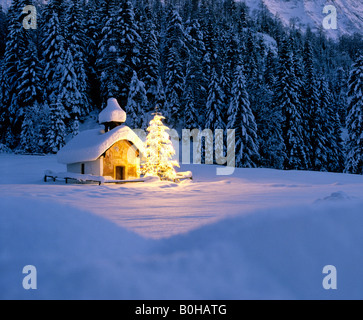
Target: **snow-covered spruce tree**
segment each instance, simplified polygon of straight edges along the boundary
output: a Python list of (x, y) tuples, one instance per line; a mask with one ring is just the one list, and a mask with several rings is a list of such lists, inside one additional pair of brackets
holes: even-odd
[(78, 135), (79, 133), (79, 121), (77, 116), (72, 122), (70, 130), (72, 137), (74, 137)]
[(198, 119), (198, 114), (195, 101), (196, 101), (191, 85), (186, 85), (184, 88), (183, 98), (182, 102), (184, 107), (184, 127), (182, 128), (193, 130), (193, 129), (197, 129), (200, 127)]
[(336, 104), (334, 103), (331, 91), (328, 83), (324, 77), (322, 77), (319, 82), (319, 97), (320, 109), (322, 113), (324, 120), (322, 124), (322, 128), (323, 134), (325, 138), (326, 143), (323, 147), (325, 148), (326, 154), (326, 160), (325, 167), (326, 171), (335, 172), (342, 172), (343, 168), (344, 160), (342, 138), (341, 139), (342, 133), (338, 109)]
[(332, 88), (333, 102), (338, 113), (341, 125), (345, 127), (346, 117), (347, 106), (348, 104), (347, 100), (348, 84), (349, 72), (344, 69), (343, 67), (339, 67), (335, 72), (333, 77), (332, 84)]
[(174, 167), (179, 167), (178, 162), (172, 159), (175, 154), (175, 150), (170, 139), (170, 137), (166, 130), (170, 129), (164, 125), (162, 121), (164, 118), (160, 113), (156, 113), (153, 120), (151, 120), (148, 128), (147, 129), (148, 133), (145, 145), (145, 152), (144, 156), (145, 160), (141, 167), (141, 174), (148, 176), (152, 176), (159, 177), (163, 180), (174, 180), (176, 176), (176, 172)]
[(87, 62), (86, 57), (86, 36), (85, 32), (86, 28), (84, 13), (85, 1), (71, 1), (68, 5), (66, 24), (67, 45), (73, 58), (73, 67), (76, 77), (76, 84), (80, 97), (79, 118), (82, 119), (89, 113), (91, 108), (90, 106), (88, 94), (89, 89), (86, 71)]
[(4, 74), (4, 59), (3, 59), (5, 51), (7, 32), (6, 16), (4, 12), (1, 3), (0, 5), (0, 34), (3, 35), (0, 40), (0, 143), (2, 143), (3, 134), (4, 130), (3, 126), (4, 122), (3, 116), (6, 109), (4, 103), (3, 96), (3, 92), (5, 89), (6, 84), (3, 78)]
[(239, 167), (247, 167), (249, 168), (257, 166), (259, 155), (258, 147), (257, 128), (254, 116), (250, 107), (249, 97), (246, 88), (245, 79), (242, 65), (237, 65), (234, 75), (231, 95), (232, 97), (229, 105), (228, 114), (228, 121), (227, 128), (236, 130), (235, 134), (236, 140), (235, 144), (236, 148), (236, 165)]
[(304, 127), (309, 128), (309, 132), (303, 131), (305, 143), (309, 151), (308, 156), (309, 165), (310, 169), (320, 171), (326, 171), (327, 152), (324, 146), (326, 145), (326, 138), (323, 132), (323, 128), (325, 121), (319, 101), (318, 83), (314, 66), (313, 51), (310, 39), (305, 40), (303, 56), (304, 68), (304, 77), (300, 92), (302, 93), (301, 104), (303, 115)]
[(162, 113), (164, 113), (166, 110), (166, 97), (164, 87), (161, 78), (159, 78), (157, 83), (157, 87), (155, 99), (155, 109), (157, 105), (157, 109)]
[(50, 111), (49, 116), (49, 124), (47, 134), (47, 146), (48, 152), (52, 153), (56, 153), (65, 145), (66, 127), (64, 121), (66, 112), (61, 102), (53, 95), (49, 100), (53, 102), (49, 107)]
[(165, 80), (166, 84), (165, 89), (167, 100), (167, 112), (166, 117), (172, 124), (176, 124), (180, 118), (181, 114), (181, 101), (184, 78), (183, 65), (183, 57), (186, 51), (184, 31), (181, 18), (176, 8), (170, 7), (168, 11), (167, 21), (166, 42), (165, 52), (166, 50)]
[(1, 4), (0, 5), (0, 33), (2, 36), (0, 40), (0, 60), (3, 56), (5, 51), (5, 49), (6, 41), (5, 43), (7, 33), (6, 16), (3, 10), (3, 8)]
[[(66, 18), (67, 13), (68, 1), (60, 0), (49, 0), (47, 5), (45, 6), (46, 10), (44, 11), (42, 16), (43, 16), (45, 21), (49, 21), (54, 13), (56, 14), (61, 24), (64, 26), (67, 16)], [(65, 30), (63, 28), (60, 31), (64, 32)]]
[(37, 144), (39, 152), (43, 153), (47, 153), (49, 152), (48, 143), (49, 145), (48, 136), (48, 132), (50, 124), (50, 109), (48, 104), (48, 100), (43, 100), (42, 104), (39, 107), (39, 109), (36, 118), (38, 131), (37, 129), (37, 140), (38, 138)]
[(274, 54), (271, 50), (268, 50), (268, 52), (266, 58), (264, 73), (264, 82), (267, 87), (269, 90), (273, 89), (276, 83), (276, 82), (277, 60)]
[(7, 109), (4, 103), (3, 96), (3, 91), (4, 93), (6, 83), (3, 79), (4, 73), (4, 69), (3, 62), (4, 61), (0, 60), (0, 145), (4, 145), (4, 137), (6, 130), (6, 125), (5, 127), (6, 121), (6, 115)]
[(255, 35), (251, 32), (248, 32), (244, 53), (245, 68), (246, 84), (247, 92), (249, 93), (250, 107), (254, 114), (257, 125), (261, 127), (265, 116), (264, 111), (266, 103), (270, 98), (269, 93), (264, 82), (264, 75), (265, 59), (264, 61), (265, 50), (263, 40)]
[(147, 91), (147, 95), (149, 103), (149, 110), (146, 110), (147, 112), (152, 110), (155, 106), (156, 102), (155, 101), (157, 92), (158, 80), (160, 76), (159, 71), (160, 58), (159, 49), (159, 36), (155, 25), (153, 21), (154, 18), (149, 4), (147, 4), (145, 8), (145, 16), (141, 22), (141, 27), (140, 34), (142, 41), (142, 45), (140, 49), (140, 80), (144, 82)]
[(236, 4), (235, 0), (225, 0), (223, 4), (223, 11), (225, 18), (226, 16), (227, 21), (231, 22), (234, 20), (238, 19), (237, 15), (238, 13)]
[(19, 84), (19, 77), (20, 73), (19, 66), (19, 61), (22, 61), (25, 52), (29, 41), (29, 35), (23, 26), (23, 9), (27, 3), (22, 0), (13, 0), (8, 12), (8, 34), (6, 39), (6, 43), (4, 57), (4, 72), (3, 79), (6, 79), (6, 84), (3, 88), (3, 102), (5, 106), (6, 112), (4, 127), (7, 128), (5, 143), (7, 143), (10, 148), (14, 148), (18, 144), (17, 138), (21, 130), (21, 126), (23, 117), (23, 111), (19, 106), (17, 88)]
[[(213, 69), (208, 90), (208, 98), (206, 108), (205, 124), (205, 128), (210, 129), (215, 133), (215, 129), (225, 129), (224, 115), (226, 110), (225, 100), (225, 96), (221, 87), (220, 86), (219, 77), (215, 69)], [(220, 155), (224, 153), (224, 143), (220, 140), (220, 144), (215, 144), (215, 153)], [(206, 150), (206, 156), (208, 157), (212, 156), (210, 154), (214, 150)], [(203, 144), (202, 145), (202, 151), (204, 151)]]
[(131, 0), (121, 0), (121, 10), (119, 18), (119, 27), (120, 55), (121, 63), (122, 67), (120, 76), (122, 81), (121, 84), (121, 94), (125, 102), (126, 102), (128, 98), (129, 88), (129, 81), (125, 79), (132, 79), (133, 71), (136, 70), (140, 62), (140, 47), (142, 40), (139, 34), (139, 30), (135, 20), (134, 10)]
[(215, 69), (213, 69), (208, 89), (208, 98), (206, 108), (206, 118), (205, 127), (213, 130), (218, 129), (225, 129), (225, 124), (223, 120), (223, 115), (226, 108), (225, 103), (225, 97), (223, 92), (220, 86), (219, 77)]
[(85, 44), (86, 35), (85, 10), (84, 8), (86, 4), (85, 4), (84, 0), (78, 1), (70, 0), (67, 4), (68, 8), (66, 14), (66, 36), (69, 41), (69, 48), (71, 51), (73, 56), (78, 56), (80, 60), (75, 61), (76, 69), (80, 67), (84, 67), (85, 62), (86, 42)]
[(259, 140), (259, 147), (260, 145), (259, 153), (261, 158), (260, 161), (261, 165), (268, 168), (273, 168), (282, 170), (284, 167), (286, 156), (286, 149), (284, 141), (282, 134), (282, 129), (283, 117), (279, 106), (274, 105), (272, 98), (270, 101), (266, 101), (265, 108), (262, 110), (260, 120), (261, 124), (258, 128)]
[(128, 101), (126, 107), (127, 119), (129, 126), (135, 129), (145, 129), (147, 124), (146, 118), (145, 114), (148, 108), (148, 103), (147, 96), (144, 83), (138, 79), (136, 71), (134, 71), (130, 86), (129, 93)]
[(39, 127), (37, 115), (39, 114), (39, 106), (36, 102), (31, 106), (27, 106), (22, 124), (20, 136), (20, 146), (22, 150), (27, 153), (36, 153), (40, 151), (42, 146), (39, 143), (39, 135), (38, 133), (40, 129)]
[(260, 84), (260, 88), (258, 88), (258, 93), (255, 97), (255, 104), (257, 100), (256, 121), (258, 128), (258, 132), (260, 160), (259, 164), (264, 167), (280, 169), (283, 169), (284, 157), (284, 145), (281, 130), (282, 116), (280, 110), (273, 105), (274, 91), (276, 86), (277, 58), (270, 50), (266, 57), (264, 72), (259, 82)]
[[(191, 107), (191, 97), (194, 101), (192, 102), (194, 110), (189, 110), (199, 118), (197, 119), (187, 117), (191, 122), (188, 124), (191, 125), (194, 121), (193, 128), (197, 128), (202, 123), (203, 119), (200, 119), (201, 112), (206, 104), (207, 97), (206, 93), (207, 93), (208, 80), (203, 70), (203, 58), (205, 55), (205, 48), (202, 28), (197, 18), (190, 21), (187, 20), (185, 33), (187, 38), (186, 44), (189, 50), (185, 76), (182, 103), (182, 108), (186, 110), (187, 108)], [(186, 105), (187, 102), (189, 106)]]
[(85, 49), (86, 61), (86, 76), (88, 84), (90, 104), (96, 106), (101, 106), (102, 102), (100, 98), (101, 94), (100, 91), (100, 87), (99, 76), (97, 72), (96, 64), (97, 58), (97, 47), (100, 40), (100, 36), (102, 27), (101, 23), (102, 19), (101, 10), (98, 6), (99, 1), (93, 0), (88, 0), (87, 3), (85, 16), (88, 17), (86, 24), (86, 33), (85, 31), (86, 41), (87, 45)]
[(37, 145), (39, 139), (38, 134), (40, 129), (38, 120), (37, 118), (39, 114), (42, 101), (42, 89), (41, 72), (37, 49), (33, 43), (29, 43), (28, 48), (25, 52), (23, 60), (19, 62), (20, 66), (19, 67), (20, 75), (17, 88), (18, 94), (18, 100), (24, 114), (24, 118), (21, 129), (20, 140), (20, 145), (21, 149), (27, 152), (32, 153), (41, 151)]
[[(203, 72), (204, 76), (207, 80), (206, 89), (208, 86), (209, 81), (211, 78), (213, 69), (218, 68), (218, 47), (216, 30), (211, 18), (204, 17), (201, 25), (204, 39), (205, 51), (204, 56), (202, 60)], [(207, 9), (207, 13), (210, 11)]]
[(282, 125), (282, 135), (286, 150), (286, 157), (284, 163), (285, 169), (292, 169), (299, 170), (308, 168), (307, 156), (302, 133), (303, 127), (303, 121), (302, 117), (298, 91), (299, 87), (294, 71), (293, 58), (289, 41), (285, 39), (280, 49), (279, 56), (279, 65), (276, 84), (274, 102), (274, 107), (280, 110), (283, 122)]
[(252, 87), (253, 83), (253, 81), (257, 79), (258, 75), (258, 65), (259, 61), (258, 60), (257, 39), (256, 35), (251, 31), (253, 30), (249, 30), (246, 36), (246, 40), (245, 49), (243, 54), (244, 58), (245, 73), (248, 87)]
[(80, 118), (82, 115), (82, 109), (84, 101), (82, 95), (79, 90), (78, 84), (79, 84), (76, 72), (73, 58), (71, 50), (68, 48), (60, 58), (60, 62), (58, 66), (58, 72), (60, 75), (59, 89), (55, 92), (57, 95), (57, 102), (61, 104), (64, 108), (66, 112), (66, 118), (65, 123), (68, 124), (71, 119)]
[[(222, 88), (224, 99), (223, 98), (223, 103), (226, 107), (233, 96), (231, 94), (232, 88), (231, 82), (233, 81), (233, 75), (230, 76), (232, 77), (227, 76), (227, 74), (224, 63), (223, 65), (222, 63), (221, 71), (220, 72), (219, 83), (221, 90)], [(223, 120), (224, 123), (228, 122), (227, 121), (227, 117), (226, 113), (224, 113)]]
[(348, 96), (349, 101), (346, 124), (348, 129), (349, 137), (347, 144), (347, 149), (346, 172), (357, 174), (363, 174), (363, 55), (361, 55), (354, 64), (350, 74)]
[[(311, 96), (311, 99), (306, 99), (311, 101), (312, 105), (309, 114), (309, 120), (308, 122), (310, 131), (309, 134), (310, 150), (309, 159), (310, 169), (317, 171), (328, 171), (328, 155), (329, 151), (327, 149), (328, 143), (328, 139), (333, 138), (329, 135), (332, 134), (331, 130), (326, 127), (331, 125), (328, 123), (327, 110), (323, 107), (331, 107), (325, 105), (326, 101), (319, 101), (319, 96)], [(317, 90), (318, 88), (312, 90), (318, 94)], [(328, 97), (320, 96), (324, 99)], [(316, 82), (313, 80), (315, 87)]]
[(139, 62), (139, 48), (141, 40), (136, 22), (135, 21), (133, 7), (131, 2), (127, 0), (123, 0), (120, 2), (116, 0), (111, 0), (107, 10), (106, 22), (101, 34), (101, 39), (99, 46), (97, 63), (98, 72), (100, 73), (101, 93), (104, 99), (111, 97), (115, 97), (122, 104), (126, 104), (128, 99), (129, 81), (132, 77), (133, 72), (136, 68)]
[(224, 61), (222, 76), (226, 79), (226, 83), (223, 87), (227, 102), (230, 101), (233, 97), (231, 93), (233, 80), (236, 68), (237, 68), (239, 57), (240, 59), (240, 53), (238, 45), (237, 38), (233, 30), (227, 27), (227, 31), (225, 37), (226, 41), (222, 43), (222, 46), (225, 46), (225, 50)]
[[(204, 115), (202, 110), (205, 108), (207, 97), (207, 92), (208, 80), (204, 74), (203, 65), (201, 62), (206, 53), (205, 48), (202, 29), (197, 17), (198, 13), (197, 9), (197, 11), (191, 14), (194, 18), (186, 22), (185, 33), (186, 45), (188, 49), (188, 54), (187, 58), (185, 75), (183, 87), (183, 93), (181, 102), (184, 113), (184, 127), (190, 129), (199, 128), (203, 122)], [(196, 6), (196, 4), (192, 4), (192, 8)]]
[(98, 46), (97, 60), (96, 61), (97, 71), (100, 77), (101, 93), (103, 100), (107, 100), (108, 98), (113, 97), (120, 101), (121, 95), (121, 89), (122, 81), (120, 77), (122, 65), (121, 64), (121, 48), (120, 37), (118, 32), (120, 29), (120, 18), (121, 10), (116, 0), (113, 0), (109, 2), (103, 2), (104, 8), (103, 16), (104, 26), (102, 29)]
[(46, 11), (50, 18), (44, 25), (44, 28), (41, 33), (42, 39), (42, 47), (44, 48), (43, 55), (43, 60), (44, 70), (43, 74), (44, 84), (44, 98), (47, 102), (47, 106), (51, 104), (50, 97), (53, 93), (58, 93), (61, 76), (59, 72), (59, 64), (64, 53), (64, 45), (63, 26), (60, 22), (57, 12), (59, 9), (58, 7), (51, 11), (55, 4), (46, 6)]

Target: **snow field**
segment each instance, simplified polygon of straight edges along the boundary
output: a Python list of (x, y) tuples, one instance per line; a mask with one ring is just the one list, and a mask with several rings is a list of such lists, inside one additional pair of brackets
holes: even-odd
[[(120, 186), (70, 185), (42, 182), (42, 173), (45, 168), (57, 171), (65, 170), (52, 156), (42, 157), (0, 155), (0, 271), (0, 299), (269, 299), (363, 299), (363, 263), (362, 204), (363, 176), (305, 172), (286, 172), (262, 169), (237, 169), (235, 175), (228, 177), (217, 177), (213, 166), (183, 166), (182, 170), (187, 169), (194, 171), (195, 182), (178, 184), (168, 183), (154, 183)], [(38, 290), (25, 291), (22, 287), (22, 268), (28, 264), (36, 266), (38, 273)], [(326, 264), (336, 266), (338, 273), (338, 291), (327, 291), (322, 288), (323, 268)]]

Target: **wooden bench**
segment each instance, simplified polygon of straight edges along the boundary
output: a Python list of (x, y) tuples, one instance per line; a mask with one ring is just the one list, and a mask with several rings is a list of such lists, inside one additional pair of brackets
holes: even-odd
[(50, 174), (45, 174), (44, 178), (44, 182), (47, 182), (48, 178), (52, 178), (53, 182), (55, 182), (57, 177), (56, 176), (48, 175)]
[(179, 182), (183, 180), (187, 180), (188, 179), (193, 180), (193, 176), (191, 171), (186, 171), (188, 172), (178, 172), (175, 179), (174, 178), (174, 182)]
[(45, 173), (44, 178), (44, 182), (47, 182), (49, 177), (50, 178), (53, 180), (54, 183), (57, 179), (64, 179), (67, 185), (69, 180), (73, 180), (79, 182), (79, 183), (90, 182), (97, 183), (101, 186), (102, 182), (101, 180), (91, 179), (79, 179), (75, 177), (69, 176), (68, 176), (65, 174), (61, 174), (61, 176), (60, 176), (57, 174), (47, 170)]

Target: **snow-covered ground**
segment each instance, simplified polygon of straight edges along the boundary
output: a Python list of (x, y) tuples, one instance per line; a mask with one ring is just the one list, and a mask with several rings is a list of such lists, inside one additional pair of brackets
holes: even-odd
[[(90, 298), (151, 299), (250, 299), (259, 298), (308, 299), (363, 298), (363, 176), (325, 173), (279, 171), (264, 169), (237, 169), (233, 176), (216, 176), (216, 167), (199, 165), (182, 166), (181, 171), (193, 170), (195, 181), (178, 184), (170, 183), (153, 183), (122, 185), (70, 185), (42, 181), (44, 170), (65, 171), (64, 166), (57, 164), (55, 156), (38, 157), (1, 154), (0, 162), (0, 299), (16, 298), (47, 299), (61, 298), (76, 299)], [(38, 272), (38, 290), (25, 291), (22, 286), (22, 268), (26, 265), (35, 265)], [(336, 266), (338, 273), (338, 291), (327, 291), (322, 288), (323, 268), (326, 264)]]

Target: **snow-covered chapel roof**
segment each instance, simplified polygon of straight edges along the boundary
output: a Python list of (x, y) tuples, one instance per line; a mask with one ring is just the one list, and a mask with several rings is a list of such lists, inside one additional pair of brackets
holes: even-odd
[(69, 164), (76, 163), (94, 161), (98, 159), (103, 154), (117, 142), (121, 140), (126, 140), (134, 144), (137, 149), (143, 154), (143, 144), (140, 138), (128, 126), (121, 125), (108, 132), (104, 133), (104, 130), (99, 129), (83, 131), (75, 137), (65, 146), (58, 152), (57, 157), (58, 162), (65, 164)]
[(120, 106), (115, 98), (111, 98), (109, 99), (108, 99), (106, 108), (99, 114), (99, 123), (101, 124), (111, 122), (115, 122), (122, 123), (126, 122), (126, 113)]

